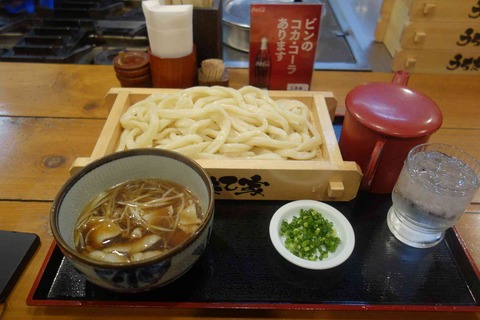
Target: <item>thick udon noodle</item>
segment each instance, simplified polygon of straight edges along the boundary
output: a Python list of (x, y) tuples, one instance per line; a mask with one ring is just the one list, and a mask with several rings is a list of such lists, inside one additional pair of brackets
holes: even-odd
[(188, 189), (176, 183), (159, 179), (145, 179), (128, 181), (107, 190), (91, 200), (78, 219), (74, 235), (74, 241), (77, 251), (95, 260), (117, 263), (122, 263), (142, 260), (162, 255), (174, 248), (191, 236), (199, 227), (203, 220), (203, 216), (197, 196)]
[(266, 91), (249, 86), (238, 89), (215, 86), (213, 87), (195, 87), (183, 90), (173, 94), (169, 93), (153, 95), (131, 106), (121, 117), (120, 122), (123, 129), (117, 151), (145, 147), (153, 147), (174, 150), (196, 159), (222, 158), (285, 159), (306, 160), (318, 157), (320, 152), (321, 138), (318, 132), (310, 120), (310, 112), (308, 107), (300, 101), (292, 100), (272, 100)]

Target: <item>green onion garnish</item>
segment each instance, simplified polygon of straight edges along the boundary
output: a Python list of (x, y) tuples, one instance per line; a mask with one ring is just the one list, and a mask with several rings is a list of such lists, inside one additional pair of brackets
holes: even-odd
[(336, 235), (336, 231), (333, 227), (333, 223), (323, 217), (322, 214), (313, 209), (300, 209), (300, 216), (294, 216), (291, 222), (283, 220), (280, 229), (280, 235), (286, 237), (284, 245), (287, 249), (295, 255), (303, 259), (313, 261), (322, 260), (328, 257), (329, 252), (331, 253), (335, 252), (341, 242), (340, 238)]

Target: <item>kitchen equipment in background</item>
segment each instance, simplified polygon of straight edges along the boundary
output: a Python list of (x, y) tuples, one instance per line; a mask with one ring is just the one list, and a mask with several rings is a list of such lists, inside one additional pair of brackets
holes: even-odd
[[(13, 14), (0, 9), (0, 61), (90, 64), (112, 64), (114, 55), (109, 52), (132, 50), (146, 52), (148, 47), (148, 37), (140, 0), (118, 0), (116, 7), (109, 0), (39, 0), (34, 14)], [(356, 11), (351, 12), (344, 9), (350, 7), (349, 0), (326, 1), (326, 8), (320, 32), (320, 43), (317, 50), (315, 70), (362, 70), (369, 71), (373, 68), (368, 60), (375, 58), (373, 67), (387, 65), (389, 72), (391, 59), (383, 50), (379, 56), (367, 57), (373, 54), (363, 47), (365, 40), (361, 35), (366, 32), (370, 33), (369, 29), (363, 30), (352, 21), (372, 19), (370, 12), (376, 12), (376, 7), (368, 7), (369, 16), (356, 16)], [(212, 58), (221, 58), (227, 68), (248, 68), (248, 53), (233, 48), (223, 43), (224, 23), (222, 16), (228, 15), (227, 0), (212, 0), (213, 7), (195, 7), (193, 13), (194, 37), (197, 47), (197, 62)], [(43, 24), (44, 20), (53, 20), (57, 23), (79, 23), (86, 31), (86, 37), (70, 50), (60, 50), (60, 54), (32, 53), (15, 54), (14, 48), (32, 29)], [(85, 8), (87, 3), (94, 3), (97, 7)], [(60, 7), (55, 5), (62, 3)]]
[[(45, 1), (40, 1), (34, 13), (10, 13), (0, 7), (0, 61), (21, 62), (68, 63), (81, 64), (111, 64), (117, 53), (121, 51), (140, 51), (147, 52), (149, 44), (145, 20), (141, 5), (142, 0), (58, 0), (51, 5), (45, 5)], [(221, 58), (223, 51), (221, 21), (222, 0), (213, 0), (210, 7), (194, 7), (193, 14), (193, 35), (197, 48), (198, 61), (211, 58)]]
[[(82, 62), (87, 54), (92, 51), (94, 47), (89, 38), (89, 27), (93, 29), (93, 25), (88, 26), (82, 25), (79, 21), (69, 20), (57, 20), (45, 19), (40, 22), (32, 21), (32, 26), (26, 34), (9, 50), (4, 53), (0, 58), (3, 61), (16, 61), (39, 62), (55, 63), (62, 62), (69, 63)], [(89, 61), (93, 58), (90, 56)]]
[(409, 77), (409, 73), (403, 70), (395, 73), (392, 83), (369, 83), (361, 85), (351, 90), (346, 97), (346, 111), (339, 143), (340, 150), (345, 160), (354, 161), (360, 166), (364, 175), (361, 185), (362, 189), (375, 193), (391, 193), (408, 152), (416, 145), (427, 142), (430, 136), (441, 127), (443, 118), (440, 110), (434, 101), (421, 93), (406, 87)]
[(92, 63), (106, 64), (106, 59), (111, 64), (116, 53), (134, 48), (138, 51), (145, 51), (148, 46), (148, 42), (144, 19), (141, 9), (141, 1), (123, 1), (101, 0), (96, 1), (78, 0), (59, 0), (50, 5), (45, 5), (45, 1), (41, 1), (37, 6), (34, 14), (26, 14), (8, 15), (0, 10), (0, 19), (3, 19), (4, 26), (0, 28), (0, 61), (91, 64)]
[[(223, 25), (224, 32), (223, 33), (223, 39), (224, 43), (238, 50), (245, 52), (249, 52), (250, 46), (249, 40), (250, 28), (250, 7), (253, 2), (257, 4), (267, 3), (276, 3), (280, 4), (285, 3), (294, 3), (294, 0), (266, 0), (262, 1), (242, 0), (225, 0), (224, 6)], [(306, 0), (302, 3), (320, 3), (325, 5), (327, 1), (321, 0)], [(322, 12), (322, 20), (324, 17), (326, 12)]]

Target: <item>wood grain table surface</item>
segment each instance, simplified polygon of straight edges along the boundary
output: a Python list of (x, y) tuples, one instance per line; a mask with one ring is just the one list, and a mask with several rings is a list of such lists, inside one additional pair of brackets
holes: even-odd
[[(62, 184), (68, 179), (70, 166), (76, 158), (90, 156), (107, 117), (111, 103), (107, 103), (105, 96), (110, 88), (120, 86), (111, 66), (45, 64), (0, 62), (0, 229), (39, 234), (41, 244), (5, 303), (0, 306), (1, 319), (110, 319), (178, 319), (209, 318), (318, 319), (480, 319), (480, 313), (454, 312), (374, 311), (328, 311), (219, 310), (160, 308), (118, 308), (87, 307), (83, 308), (65, 307), (27, 306), (26, 300), (53, 240), (48, 220), (51, 203)], [(480, 159), (480, 77), (475, 75), (412, 74), (408, 86), (431, 97), (440, 106), (444, 119), (441, 129), (432, 136), (431, 141), (452, 144), (464, 149)], [(356, 86), (366, 82), (390, 82), (393, 73), (315, 71), (312, 82), (312, 91), (332, 91), (338, 102), (337, 113), (341, 115), (345, 112), (344, 100), (347, 93)], [(472, 204), (457, 226), (458, 231), (477, 266), (480, 266), (480, 205)], [(230, 69), (230, 87), (239, 88), (248, 83), (248, 71), (243, 69)], [(475, 202), (480, 202), (477, 194)]]

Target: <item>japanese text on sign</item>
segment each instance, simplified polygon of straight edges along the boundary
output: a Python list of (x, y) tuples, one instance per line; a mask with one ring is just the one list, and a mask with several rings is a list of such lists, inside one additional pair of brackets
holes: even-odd
[(458, 69), (460, 69), (466, 71), (479, 71), (480, 69), (480, 56), (478, 57), (465, 57), (461, 54), (456, 54), (453, 59), (450, 60), (448, 64), (447, 69), (451, 71)]
[(476, 32), (473, 28), (467, 28), (463, 34), (459, 36), (459, 40), (455, 43), (459, 46), (468, 46), (466, 45), (480, 46), (480, 33)]
[(471, 11), (468, 16), (471, 18), (475, 19), (480, 17), (480, 0), (479, 0), (476, 5), (471, 8)]
[(277, 25), (277, 35), (278, 39), (275, 54), (277, 62), (283, 61), (283, 59), (288, 59), (287, 70), (288, 75), (297, 72), (297, 63), (296, 59), (300, 51), (309, 52), (316, 49), (315, 45), (316, 43), (316, 25), (318, 18), (301, 20), (303, 19), (295, 19), (279, 18)]
[(318, 44), (318, 38), (321, 21), (323, 4), (317, 3), (294, 2), (296, 3), (270, 3), (266, 4), (256, 3), (251, 3), (250, 22), (249, 81), (251, 85), (267, 88), (271, 90), (309, 90), (315, 64), (315, 60)]

